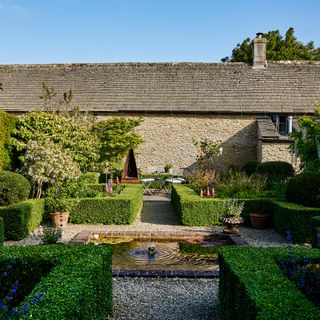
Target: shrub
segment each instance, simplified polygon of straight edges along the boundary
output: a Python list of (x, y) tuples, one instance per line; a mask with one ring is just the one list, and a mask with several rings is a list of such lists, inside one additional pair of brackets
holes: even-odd
[(289, 180), (286, 192), (286, 197), (287, 201), (292, 202), (306, 206), (311, 207), (320, 207), (320, 172), (304, 172), (294, 177)]
[(31, 188), (30, 184), (26, 178), (20, 174), (7, 171), (0, 171), (0, 206), (3, 206), (18, 202), (23, 201), (27, 199), (30, 193)]
[(271, 161), (269, 162), (264, 162), (259, 164), (256, 171), (258, 174), (266, 176), (268, 180), (268, 183), (271, 183), (275, 181), (283, 181), (293, 176), (294, 174), (294, 170), (291, 164), (287, 162), (279, 161)]
[[(84, 246), (63, 246), (52, 245), (48, 246), (17, 247), (5, 248), (0, 252), (0, 271), (2, 275), (10, 262), (11, 268), (8, 274), (8, 281), (15, 278), (19, 279), (19, 285), (20, 303), (17, 308), (21, 310), (24, 304), (28, 304), (29, 312), (33, 319), (43, 320), (68, 319), (94, 319), (98, 320), (106, 319), (112, 308), (112, 285), (111, 252), (108, 247)], [(41, 301), (36, 304), (29, 303), (39, 294), (43, 294)]]
[(125, 185), (124, 189), (121, 193), (114, 196), (110, 196), (93, 198), (69, 199), (74, 203), (70, 213), (69, 219), (71, 223), (89, 223), (96, 224), (94, 223), (113, 224), (129, 224), (133, 222), (142, 207), (142, 202), (143, 186), (139, 184), (134, 184), (130, 185)]
[[(284, 248), (265, 248), (239, 247), (231, 246), (222, 248), (219, 252), (220, 275), (219, 280), (219, 301), (221, 314), (224, 320), (243, 319), (251, 320), (258, 319), (262, 320), (273, 319), (310, 319), (318, 319), (320, 313), (318, 308), (304, 296), (292, 282), (283, 275), (281, 270), (277, 264), (276, 258), (289, 259), (288, 250)], [(311, 260), (319, 259), (320, 254), (320, 250), (296, 249), (292, 249), (291, 253), (294, 253), (296, 260), (301, 260), (305, 257)]]
[(306, 207), (292, 203), (282, 202), (274, 202), (274, 218), (275, 228), (277, 232), (285, 236), (288, 229), (291, 233), (292, 237), (292, 241), (301, 243), (308, 242), (312, 242), (314, 235), (314, 228), (312, 218), (320, 215), (320, 209), (314, 208)]
[[(195, 193), (191, 188), (185, 185), (172, 185), (171, 202), (175, 210), (179, 217), (180, 221), (183, 225), (194, 226), (205, 226), (220, 225), (219, 218), (224, 212), (226, 199), (214, 198), (202, 198)], [(249, 224), (249, 213), (254, 212), (261, 212), (269, 214), (272, 222), (273, 216), (273, 201), (268, 199), (241, 199), (244, 203), (244, 208), (241, 214), (246, 224)]]
[(187, 177), (188, 185), (198, 194), (200, 194), (201, 190), (203, 190), (207, 189), (207, 187), (211, 188), (215, 186), (218, 178), (215, 172), (211, 170), (198, 170), (198, 171), (188, 174)]
[(0, 217), (0, 246), (2, 246), (4, 241), (4, 223), (3, 218)]
[(0, 207), (0, 215), (3, 219), (4, 223), (4, 233), (6, 239), (15, 240), (20, 240), (24, 238), (28, 235), (41, 223), (44, 211), (44, 199), (34, 199), (10, 205), (6, 207)]
[(213, 198), (202, 198), (193, 191), (190, 187), (181, 185), (173, 185), (171, 195), (171, 202), (175, 210), (179, 217), (180, 221), (183, 225), (194, 226), (211, 226), (219, 224), (219, 218), (223, 212), (225, 200)]
[(246, 175), (251, 176), (251, 175), (256, 173), (257, 167), (260, 163), (255, 161), (251, 161), (247, 163), (242, 167), (242, 170)]
[(81, 181), (84, 183), (89, 184), (97, 184), (99, 183), (99, 179), (100, 175), (98, 172), (87, 172), (83, 174), (82, 174), (79, 179)]
[(216, 184), (215, 188), (216, 192), (216, 196), (220, 198), (236, 198), (240, 199), (255, 198), (259, 197), (264, 196), (264, 192), (266, 184), (266, 178), (258, 175), (247, 176), (247, 175), (241, 172), (232, 171), (224, 178), (219, 180)]

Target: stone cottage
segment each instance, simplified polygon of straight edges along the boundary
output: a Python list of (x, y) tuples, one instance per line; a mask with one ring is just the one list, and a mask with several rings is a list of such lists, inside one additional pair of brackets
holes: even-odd
[(266, 62), (266, 40), (258, 35), (254, 42), (254, 60), (252, 65), (241, 63), (112, 63), (90, 64), (15, 65), (0, 65), (0, 78), (4, 90), (0, 96), (0, 108), (8, 112), (21, 113), (35, 109), (41, 105), (40, 95), (42, 82), (56, 90), (58, 96), (72, 88), (74, 95), (74, 104), (85, 110), (92, 112), (100, 118), (114, 116), (143, 117), (144, 121), (138, 129), (144, 141), (137, 151), (137, 163), (142, 172), (162, 171), (165, 163), (172, 163), (177, 173), (194, 164), (198, 151), (194, 143), (205, 138), (223, 143), (223, 153), (219, 161), (220, 167), (224, 169), (232, 165), (241, 166), (252, 160), (264, 161), (275, 160), (292, 161), (288, 148), (290, 141), (288, 134), (294, 126), (296, 117), (305, 114), (313, 114), (316, 103), (320, 101), (320, 62)]

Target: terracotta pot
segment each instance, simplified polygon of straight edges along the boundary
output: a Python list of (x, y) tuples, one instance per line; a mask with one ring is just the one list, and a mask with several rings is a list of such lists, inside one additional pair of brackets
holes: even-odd
[(269, 216), (268, 214), (260, 213), (250, 213), (249, 215), (251, 224), (253, 228), (260, 229), (264, 229), (268, 227), (269, 225)]
[(67, 225), (68, 221), (69, 213), (64, 211), (60, 212), (57, 212), (51, 213), (51, 218), (53, 226), (57, 228), (62, 228)]

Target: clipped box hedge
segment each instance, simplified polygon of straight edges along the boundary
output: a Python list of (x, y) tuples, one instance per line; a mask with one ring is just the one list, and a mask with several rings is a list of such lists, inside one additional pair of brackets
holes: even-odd
[[(18, 302), (22, 302), (17, 308), (21, 310), (26, 303), (29, 308), (29, 312), (19, 319), (31, 318), (36, 320), (77, 319), (88, 319), (105, 320), (112, 309), (112, 280), (111, 257), (111, 249), (106, 247), (84, 246), (51, 245), (47, 246), (17, 247), (3, 248), (0, 251), (0, 270), (1, 274), (6, 271), (8, 275), (2, 283), (2, 291), (11, 286), (13, 279), (19, 279), (19, 287), (17, 293)], [(39, 294), (43, 294), (43, 298), (36, 304), (29, 303)], [(11, 268), (7, 268), (10, 263)]]
[(69, 221), (72, 223), (81, 224), (85, 223), (94, 224), (100, 223), (105, 224), (129, 224), (133, 222), (140, 211), (142, 207), (143, 197), (143, 186), (139, 184), (128, 184), (120, 194), (113, 196), (91, 198), (71, 199), (73, 203), (73, 207), (70, 213)]
[[(222, 213), (222, 204), (227, 201), (227, 199), (215, 198), (202, 198), (191, 188), (185, 185), (173, 185), (172, 187), (171, 200), (172, 204), (180, 219), (180, 221), (183, 225), (194, 226), (206, 226), (219, 225), (220, 223), (218, 219)], [(245, 203), (243, 211), (241, 215), (244, 219), (245, 224), (249, 224), (249, 213), (254, 212), (262, 212), (270, 214), (271, 218), (273, 218), (273, 201), (266, 199), (241, 199), (239, 201)]]
[[(276, 262), (275, 257), (283, 257), (283, 259), (291, 259), (287, 248), (280, 248), (224, 247), (219, 252), (220, 275), (219, 280), (219, 297), (220, 311), (221, 315), (224, 320), (244, 319), (249, 320), (253, 319), (265, 320), (274, 319), (309, 320), (320, 319), (320, 309), (307, 299), (299, 290), (281, 271)], [(295, 254), (296, 260), (302, 260), (305, 256), (310, 260), (320, 259), (320, 250), (316, 249), (312, 250), (308, 249), (292, 249)]]
[(4, 222), (4, 233), (5, 239), (9, 240), (20, 240), (24, 238), (30, 234), (34, 229), (38, 227), (42, 220), (44, 212), (44, 199), (32, 199), (17, 203), (4, 207), (0, 207), (0, 217), (2, 217)]
[(0, 217), (0, 246), (2, 246), (4, 242), (4, 225), (3, 218)]
[(274, 202), (274, 218), (275, 228), (278, 233), (285, 235), (286, 231), (290, 230), (293, 241), (301, 243), (314, 241), (314, 222), (313, 218), (320, 215), (320, 208), (311, 208), (296, 204), (292, 203), (282, 202)]

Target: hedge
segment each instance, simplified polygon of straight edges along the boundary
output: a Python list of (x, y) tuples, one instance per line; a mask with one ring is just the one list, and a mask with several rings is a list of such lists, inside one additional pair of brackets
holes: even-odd
[(143, 186), (139, 184), (128, 184), (120, 194), (113, 196), (91, 198), (71, 199), (74, 204), (70, 213), (69, 222), (78, 224), (87, 223), (94, 224), (98, 223), (109, 224), (129, 224), (133, 222), (138, 214), (142, 207), (143, 196)]
[[(320, 318), (320, 309), (307, 299), (291, 281), (285, 277), (276, 262), (276, 256), (287, 260), (292, 256), (288, 255), (288, 249), (281, 248), (226, 247), (219, 250), (219, 256), (220, 273), (219, 282), (219, 301), (221, 317), (225, 320), (242, 319), (251, 320), (255, 319), (264, 320), (275, 319), (308, 320)], [(305, 257), (312, 261), (320, 258), (320, 250), (316, 249), (312, 250), (308, 249), (292, 249), (295, 254), (295, 258), (301, 260)]]
[(320, 208), (311, 208), (296, 204), (292, 203), (282, 202), (274, 202), (274, 217), (275, 229), (279, 234), (285, 235), (288, 230), (290, 230), (293, 242), (297, 242), (301, 243), (314, 241), (314, 223), (312, 219), (313, 217), (320, 216)]
[(4, 207), (0, 207), (0, 215), (3, 219), (4, 223), (4, 233), (5, 239), (9, 240), (20, 240), (24, 238), (30, 234), (34, 229), (38, 227), (42, 220), (44, 212), (44, 199), (33, 199), (31, 200), (26, 200), (26, 201), (14, 204)]
[[(171, 202), (180, 219), (180, 221), (183, 225), (194, 226), (206, 226), (219, 225), (220, 223), (218, 219), (222, 213), (222, 205), (227, 199), (215, 198), (202, 198), (189, 187), (185, 185), (173, 185), (171, 195)], [(245, 224), (249, 224), (249, 213), (254, 212), (262, 212), (270, 214), (271, 218), (273, 218), (273, 204), (272, 200), (266, 199), (242, 199), (238, 201), (245, 202), (244, 210), (241, 215), (244, 219)]]
[(4, 225), (3, 218), (0, 217), (0, 246), (2, 246), (4, 241)]
[[(111, 251), (108, 247), (54, 245), (44, 246), (21, 247), (1, 248), (0, 253), (0, 273), (7, 272), (6, 282), (2, 287), (2, 294), (6, 292), (5, 288), (10, 288), (12, 281), (19, 280), (19, 287), (17, 293), (18, 309), (22, 310), (24, 305), (28, 304), (29, 312), (25, 315), (28, 319), (32, 314), (32, 319), (38, 320), (75, 319), (93, 319), (98, 320), (106, 319), (112, 308), (112, 281), (111, 258)], [(30, 303), (38, 294), (43, 294), (43, 298), (36, 304)], [(12, 265), (8, 271), (8, 264)]]

